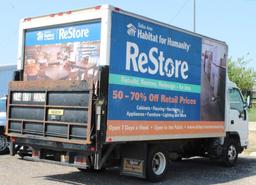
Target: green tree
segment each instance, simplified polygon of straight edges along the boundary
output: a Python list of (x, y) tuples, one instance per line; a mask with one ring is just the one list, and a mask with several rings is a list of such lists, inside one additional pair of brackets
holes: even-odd
[(246, 57), (240, 57), (235, 60), (232, 59), (232, 57), (228, 58), (228, 71), (229, 79), (234, 82), (235, 82), (242, 91), (243, 95), (247, 95), (249, 91), (251, 91), (255, 82), (254, 81), (256, 77), (256, 73), (253, 68), (249, 68), (248, 65), (252, 60), (247, 58), (249, 54), (247, 54)]

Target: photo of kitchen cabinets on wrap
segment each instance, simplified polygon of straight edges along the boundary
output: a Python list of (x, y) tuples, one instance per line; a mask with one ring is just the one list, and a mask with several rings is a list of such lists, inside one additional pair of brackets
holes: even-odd
[(24, 60), (24, 80), (80, 80), (93, 79), (97, 78), (97, 70), (99, 62), (100, 44), (100, 23), (86, 23), (81, 25), (71, 26), (66, 26), (58, 28), (52, 28), (36, 31), (31, 31), (26, 33)]

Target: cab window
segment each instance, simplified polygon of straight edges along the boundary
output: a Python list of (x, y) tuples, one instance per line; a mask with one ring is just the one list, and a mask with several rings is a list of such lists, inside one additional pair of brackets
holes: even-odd
[(234, 109), (240, 112), (241, 114), (244, 110), (244, 106), (243, 108), (244, 103), (239, 90), (235, 88), (231, 89), (229, 89), (230, 104), (230, 108), (233, 109)]

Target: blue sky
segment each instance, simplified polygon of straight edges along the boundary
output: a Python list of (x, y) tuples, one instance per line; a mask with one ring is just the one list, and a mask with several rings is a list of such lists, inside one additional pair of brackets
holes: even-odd
[[(64, 11), (89, 7), (104, 4), (111, 4), (125, 10), (139, 14), (179, 27), (189, 30), (193, 30), (193, 0), (136, 0), (53, 0), (5, 0), (0, 3), (2, 8), (0, 14), (1, 29), (0, 30), (1, 40), (0, 38), (1, 57), (0, 64), (15, 64), (17, 56), (18, 31), (19, 21), (21, 18), (30, 17)], [(249, 58), (253, 60), (248, 66), (256, 68), (256, 0), (196, 0), (196, 32), (214, 38), (225, 41), (229, 46), (229, 56), (236, 58), (250, 53)]]

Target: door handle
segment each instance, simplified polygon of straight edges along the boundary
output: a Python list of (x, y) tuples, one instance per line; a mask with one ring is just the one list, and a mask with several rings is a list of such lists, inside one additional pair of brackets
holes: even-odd
[(234, 120), (231, 120), (231, 124), (234, 124)]

